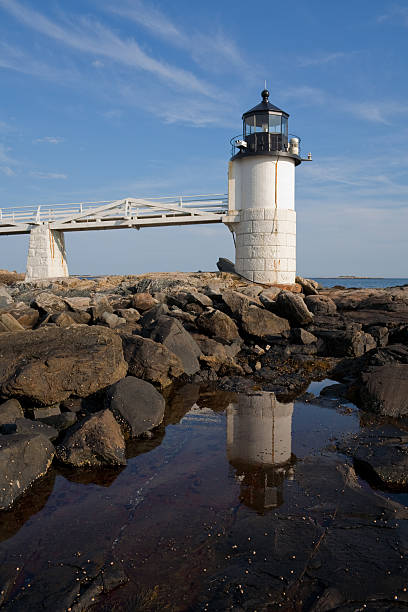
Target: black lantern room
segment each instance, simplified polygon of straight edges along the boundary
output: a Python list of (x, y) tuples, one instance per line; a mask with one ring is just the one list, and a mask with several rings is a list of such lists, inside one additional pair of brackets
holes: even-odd
[(261, 92), (262, 98), (262, 102), (250, 110), (243, 114), (243, 137), (247, 145), (247, 150), (252, 152), (287, 151), (288, 147), (288, 114), (269, 102), (269, 91), (265, 89)]
[[(237, 156), (244, 156), (254, 154), (277, 154), (293, 157), (297, 166), (301, 160), (298, 154), (298, 150), (294, 151), (291, 145), (288, 141), (288, 122), (289, 114), (269, 102), (269, 91), (265, 89), (261, 92), (262, 102), (253, 108), (243, 114), (243, 131), (242, 140), (237, 140), (233, 143), (233, 158)], [(300, 139), (296, 139), (298, 145)]]

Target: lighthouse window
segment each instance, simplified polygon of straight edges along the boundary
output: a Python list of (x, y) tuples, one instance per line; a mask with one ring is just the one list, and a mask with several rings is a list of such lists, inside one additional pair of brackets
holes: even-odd
[(245, 136), (252, 134), (255, 130), (254, 126), (255, 124), (255, 116), (253, 115), (251, 116), (246, 118), (245, 121)]
[(288, 131), (288, 121), (287, 117), (283, 116), (282, 117), (282, 135), (283, 133), (286, 137), (287, 139)]
[(281, 119), (283, 119), (284, 118), (280, 115), (271, 115), (273, 114), (269, 115), (269, 132), (274, 133), (280, 133), (282, 132), (281, 123)]
[(260, 114), (255, 116), (256, 120), (256, 132), (268, 132), (268, 115), (266, 114)]

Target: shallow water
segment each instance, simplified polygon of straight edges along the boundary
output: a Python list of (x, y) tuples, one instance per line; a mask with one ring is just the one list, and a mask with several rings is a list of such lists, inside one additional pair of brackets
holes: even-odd
[[(402, 549), (394, 547), (398, 526), (384, 539), (384, 530), (372, 533), (374, 524), (395, 511), (383, 505), (392, 502), (356, 481), (354, 497), (345, 489), (342, 474), (350, 470), (347, 459), (335, 452), (336, 439), (360, 430), (358, 410), (333, 409), (298, 401), (282, 404), (271, 394), (200, 393), (196, 386), (186, 386), (169, 402), (165, 423), (149, 441), (135, 441), (128, 449), (128, 466), (120, 471), (82, 472), (50, 472), (12, 512), (3, 513), (0, 532), (0, 580), (12, 610), (66, 610), (76, 596), (81, 603), (77, 609), (114, 610), (227, 610), (239, 605), (243, 610), (305, 609), (333, 582), (351, 601), (380, 590), (390, 601), (406, 584), (406, 570), (400, 570)], [(380, 556), (392, 571), (389, 575), (379, 561), (369, 572), (373, 559)], [(311, 389), (317, 395), (320, 387), (315, 382)], [(360, 552), (370, 546), (370, 555)], [(318, 541), (320, 548), (318, 555), (314, 552)], [(360, 556), (353, 558), (355, 548)]]
[(408, 285), (408, 278), (344, 278), (338, 277), (328, 278), (324, 278), (313, 277), (313, 279), (320, 283), (323, 287), (328, 288), (336, 286), (342, 286), (346, 288), (382, 288)]

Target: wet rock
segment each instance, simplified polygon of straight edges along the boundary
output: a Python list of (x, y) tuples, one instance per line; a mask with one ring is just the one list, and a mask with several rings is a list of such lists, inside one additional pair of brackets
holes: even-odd
[(66, 399), (71, 395), (85, 397), (115, 382), (127, 373), (127, 365), (123, 358), (122, 343), (118, 335), (107, 328), (97, 327), (73, 327), (71, 328), (48, 328), (22, 332), (12, 332), (0, 334), (0, 387), (3, 395), (24, 398), (36, 404), (47, 406)]
[(197, 318), (196, 323), (198, 328), (209, 336), (222, 343), (230, 343), (240, 338), (237, 326), (233, 320), (226, 314), (218, 310), (212, 310), (212, 311), (204, 313)]
[(2, 313), (0, 316), (0, 332), (4, 332), (11, 331), (9, 332), (18, 331), (23, 331), (25, 329), (21, 323), (14, 318), (14, 316), (9, 313)]
[(17, 399), (10, 399), (0, 405), (0, 425), (12, 423), (15, 423), (16, 419), (24, 417), (23, 409)]
[(395, 490), (408, 490), (408, 444), (403, 445), (390, 445), (371, 448), (363, 447), (358, 448), (353, 456), (355, 461), (359, 464), (359, 470), (364, 473), (367, 477), (375, 480), (380, 483), (383, 487)]
[(318, 282), (311, 279), (306, 279), (299, 276), (296, 276), (295, 281), (297, 283), (302, 287), (302, 290), (305, 295), (306, 296), (313, 295), (317, 295), (319, 287), (320, 287)]
[(161, 316), (158, 320), (150, 335), (153, 340), (163, 344), (168, 350), (176, 355), (181, 361), (184, 371), (188, 375), (194, 375), (200, 368), (198, 358), (201, 352), (198, 346), (190, 334), (186, 331), (181, 323), (173, 318), (166, 316)]
[(335, 314), (337, 311), (337, 307), (334, 301), (330, 297), (323, 295), (307, 295), (304, 300), (306, 305), (310, 312), (316, 315), (326, 315)]
[(119, 424), (110, 410), (106, 409), (89, 416), (74, 432), (69, 432), (57, 449), (57, 456), (60, 461), (66, 464), (77, 467), (98, 467), (110, 465), (115, 466), (126, 465), (125, 450), (125, 441)]
[(340, 605), (344, 603), (345, 599), (338, 589), (331, 587), (327, 587), (324, 591), (316, 600), (310, 609), (310, 612), (328, 612), (339, 608)]
[(45, 474), (51, 464), (54, 454), (54, 448), (50, 441), (45, 436), (36, 434), (16, 434), (5, 436), (0, 436), (0, 511), (9, 508), (17, 498), (21, 496), (37, 478)]
[(174, 380), (182, 375), (185, 371), (182, 363), (180, 359), (164, 345), (147, 338), (136, 335), (122, 334), (124, 356), (125, 360), (128, 364), (128, 374), (164, 388), (171, 384)]
[(144, 312), (151, 309), (157, 304), (157, 300), (153, 298), (150, 293), (142, 292), (144, 293), (137, 293), (133, 295), (131, 303), (132, 307), (139, 311)]
[(33, 415), (35, 419), (40, 419), (58, 415), (61, 413), (59, 404), (56, 404), (48, 406), (34, 408), (32, 411)]
[(361, 374), (361, 385), (359, 388), (359, 395), (360, 405), (365, 409), (385, 416), (396, 417), (396, 418), (408, 415), (408, 364), (396, 364), (392, 365), (375, 366), (366, 371)]
[(281, 316), (287, 319), (296, 325), (304, 325), (312, 322), (313, 318), (313, 314), (308, 309), (302, 297), (298, 294), (293, 293), (289, 291), (281, 291), (275, 302), (275, 312)]
[(107, 401), (110, 408), (118, 420), (130, 433), (132, 437), (140, 436), (156, 427), (162, 422), (164, 415), (165, 401), (159, 392), (149, 383), (137, 378), (128, 376), (110, 387), (107, 393)]
[(333, 398), (337, 398), (348, 399), (348, 385), (339, 383), (335, 384), (329, 385), (325, 387), (320, 391), (320, 395), (326, 397)]
[(31, 307), (39, 310), (41, 315), (51, 314), (64, 311), (67, 309), (67, 305), (62, 298), (52, 293), (46, 292), (42, 292), (35, 297), (30, 304)]

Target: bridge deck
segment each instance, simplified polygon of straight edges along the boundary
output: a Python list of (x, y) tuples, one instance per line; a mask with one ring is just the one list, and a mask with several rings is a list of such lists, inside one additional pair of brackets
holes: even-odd
[(180, 225), (185, 225), (209, 223), (221, 223), (227, 211), (227, 197), (223, 194), (208, 194), (210, 195), (188, 196), (144, 199), (140, 198), (126, 198), (121, 200), (98, 202), (86, 202), (70, 204), (44, 205), (34, 207), (22, 207), (14, 209), (0, 209), (0, 235), (29, 234), (33, 227), (43, 224), (49, 224), (50, 229), (62, 231), (84, 231), (108, 229), (118, 229)]

